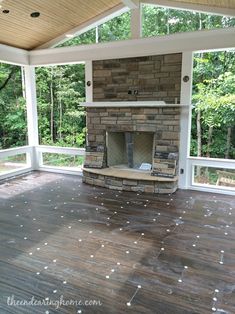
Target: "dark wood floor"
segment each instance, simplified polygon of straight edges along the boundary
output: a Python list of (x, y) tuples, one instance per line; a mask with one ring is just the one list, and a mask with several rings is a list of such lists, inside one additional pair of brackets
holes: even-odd
[[(228, 196), (188, 191), (179, 191), (173, 195), (155, 195), (113, 191), (82, 184), (80, 177), (43, 173), (35, 173), (0, 184), (0, 313), (117, 313), (155, 313), (160, 314), (213, 313), (235, 313), (235, 227), (234, 198)], [(7, 298), (13, 295), (16, 300), (30, 300), (33, 295), (36, 300), (59, 300), (62, 295), (65, 300), (79, 300), (83, 303), (87, 300), (101, 301), (102, 305), (91, 306), (79, 305), (63, 306), (56, 310), (54, 305), (32, 306), (15, 306), (7, 305)]]

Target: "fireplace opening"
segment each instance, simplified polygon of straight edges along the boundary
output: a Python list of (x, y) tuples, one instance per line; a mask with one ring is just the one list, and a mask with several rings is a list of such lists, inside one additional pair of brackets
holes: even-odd
[(148, 132), (108, 132), (107, 135), (107, 163), (109, 167), (129, 168), (139, 170), (151, 170), (152, 166), (153, 155), (154, 149), (154, 133)]

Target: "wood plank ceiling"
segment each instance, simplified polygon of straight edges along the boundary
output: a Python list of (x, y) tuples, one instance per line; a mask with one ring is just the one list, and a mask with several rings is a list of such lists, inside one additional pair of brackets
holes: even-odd
[[(33, 49), (54, 38), (67, 32), (75, 27), (120, 4), (121, 0), (68, 0), (0, 0), (1, 9), (0, 10), (0, 43), (29, 50)], [(29, 15), (33, 12), (40, 12), (40, 16), (37, 18), (33, 18)], [(3, 13), (4, 10), (9, 10), (9, 13)]]
[(235, 9), (235, 1), (233, 0), (173, 0), (172, 2), (186, 3), (200, 5), (204, 5), (212, 7), (226, 8), (231, 9)]
[[(33, 49), (63, 34), (112, 8), (121, 4), (122, 0), (43, 0), (0, 0), (0, 44), (4, 44), (29, 50)], [(224, 8), (235, 9), (235, 0), (169, 0), (173, 3), (183, 3), (198, 4)], [(40, 16), (37, 18), (33, 18), (29, 15), (33, 12), (40, 12)]]

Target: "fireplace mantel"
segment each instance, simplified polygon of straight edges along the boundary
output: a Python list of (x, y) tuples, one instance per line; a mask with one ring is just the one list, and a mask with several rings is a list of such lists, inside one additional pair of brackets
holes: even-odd
[(167, 104), (163, 101), (120, 101), (116, 102), (84, 102), (80, 104), (83, 106), (89, 108), (112, 108), (116, 107), (121, 108), (129, 108), (142, 107), (140, 108), (149, 107), (159, 108), (174, 107), (180, 107), (185, 106), (187, 105), (179, 104)]

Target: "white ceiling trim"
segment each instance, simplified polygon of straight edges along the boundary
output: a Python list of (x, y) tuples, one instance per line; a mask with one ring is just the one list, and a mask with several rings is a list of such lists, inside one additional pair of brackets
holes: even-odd
[(131, 9), (137, 9), (139, 6), (140, 2), (137, 0), (122, 0), (122, 2), (123, 2), (125, 6), (129, 7)]
[(132, 57), (153, 55), (171, 53), (175, 53), (187, 51), (193, 51), (210, 50), (234, 48), (235, 46), (235, 27), (231, 28), (199, 31), (174, 34), (149, 38), (137, 39), (107, 43), (103, 43), (88, 45), (84, 45), (72, 47), (36, 50), (30, 52), (30, 65), (39, 66), (47, 65), (66, 64), (76, 63), (93, 60), (100, 60)]
[(29, 52), (25, 50), (13, 47), (6, 45), (0, 44), (0, 62), (12, 64), (21, 65), (29, 65)]

